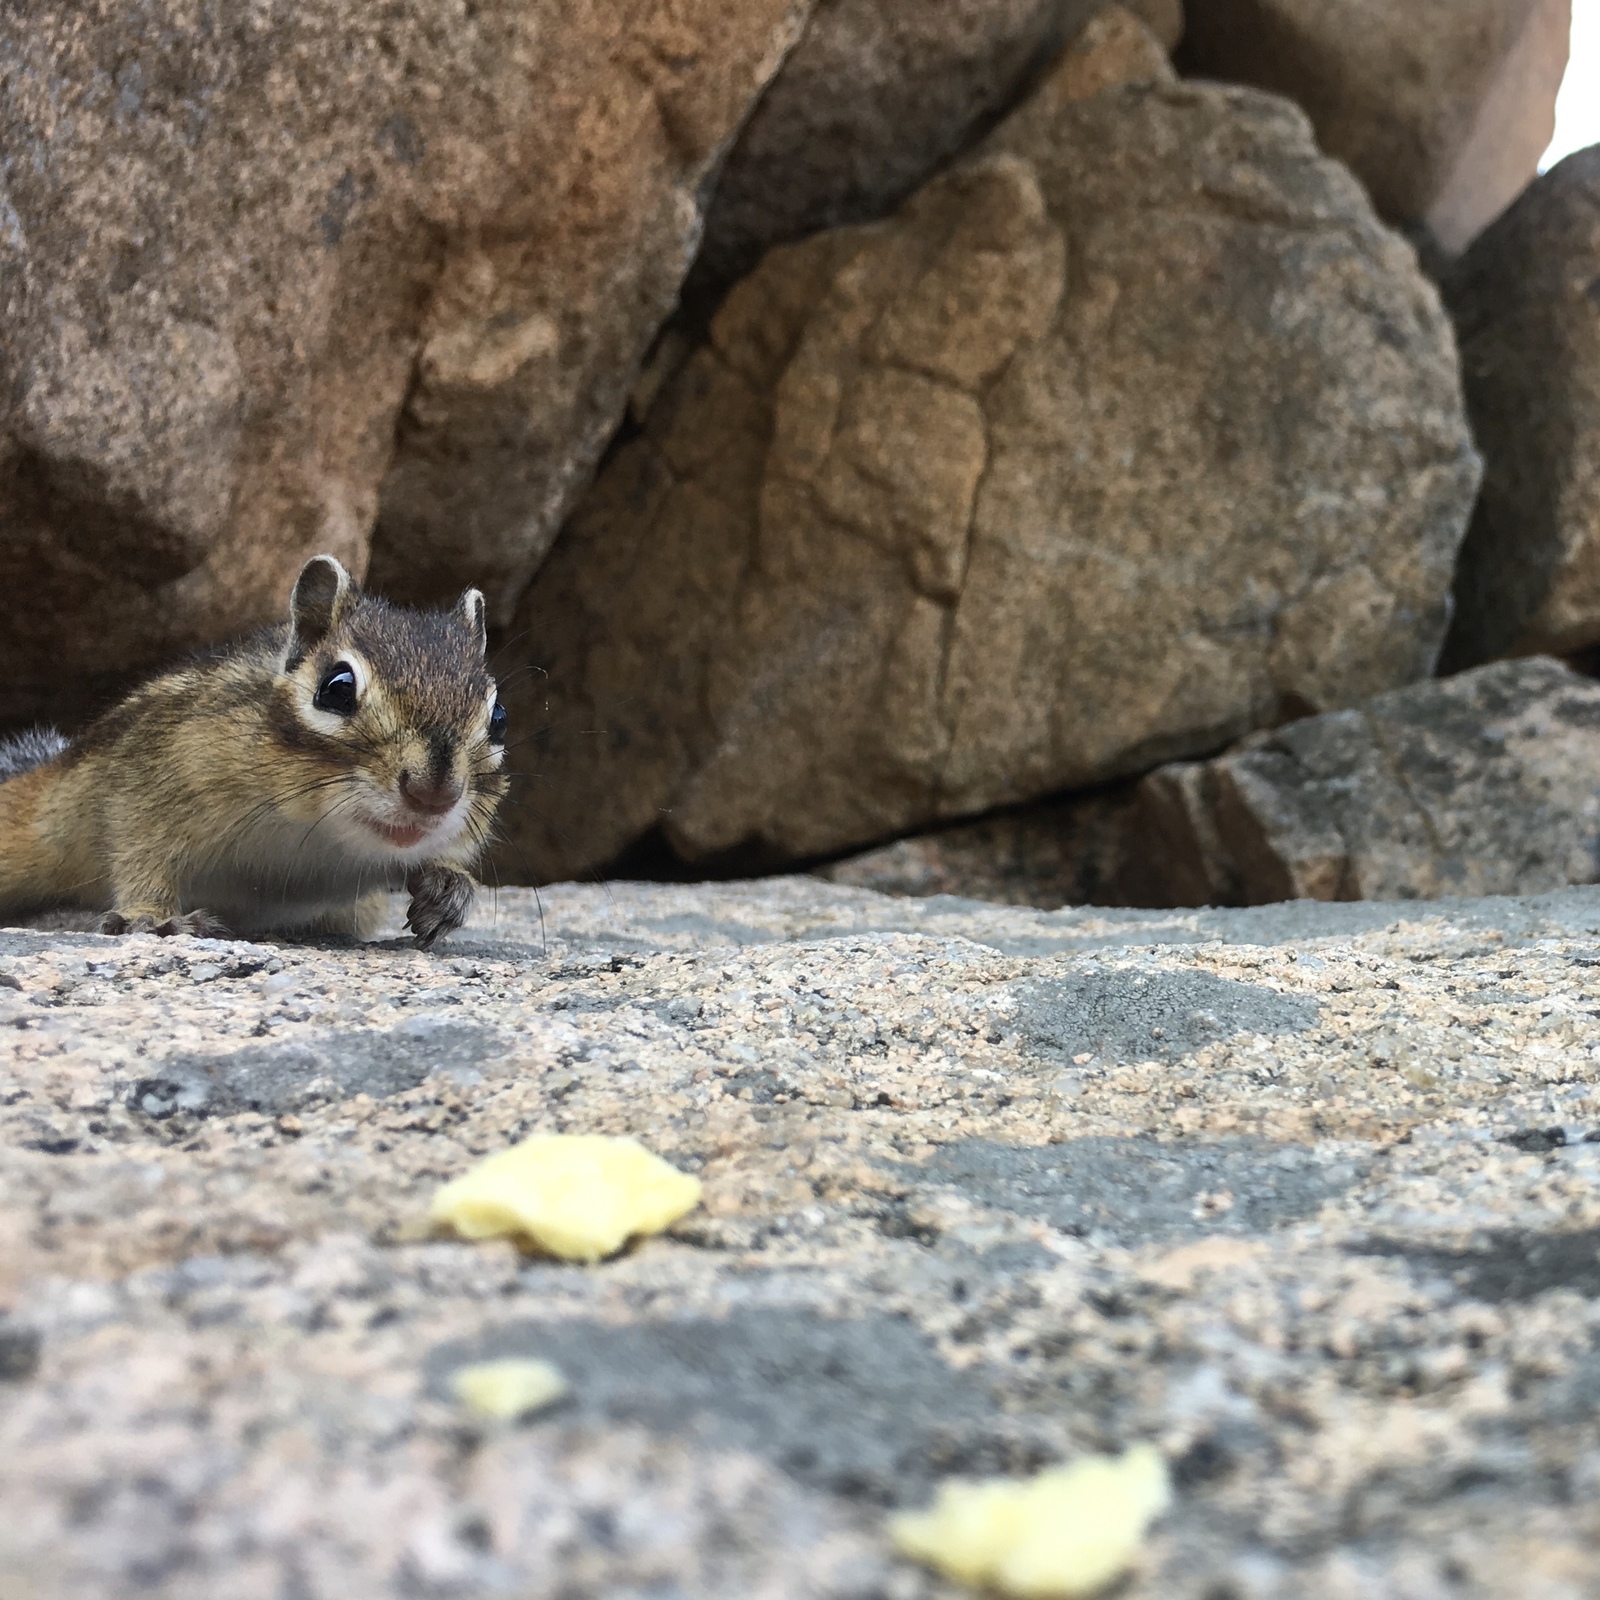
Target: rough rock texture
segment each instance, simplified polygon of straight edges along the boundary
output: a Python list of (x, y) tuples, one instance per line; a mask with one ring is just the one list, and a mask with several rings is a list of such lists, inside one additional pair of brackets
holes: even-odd
[(1445, 895), (1533, 892), (1600, 879), (1600, 685), (1545, 657), (1494, 665), (1377, 697), (1359, 708), (1312, 718), (1252, 739), (1213, 762), (1165, 766), (1142, 781), (1135, 832), (1164, 882), (1168, 904), (1257, 904), (1298, 897), (1332, 900), (1436, 898)]
[(1446, 280), (1445, 291), (1461, 342), (1463, 371), (1472, 424), (1486, 461), (1483, 489), (1462, 554), (1456, 588), (1457, 612), (1446, 654), (1452, 665), (1467, 665), (1507, 653), (1568, 652), (1600, 642), (1600, 146), (1574, 154), (1540, 179), (1502, 219), (1484, 233)]
[(1144, 835), (1148, 824), (1135, 783), (1122, 783), (1088, 794), (1054, 798), (886, 843), (814, 869), (824, 881), (903, 896), (955, 895), (985, 901), (1053, 909), (1073, 905), (1118, 906), (1166, 906), (1176, 903), (1168, 897), (1160, 860), (1150, 859)]
[(832, 232), (775, 252), (727, 300), (702, 347), (655, 400), (643, 433), (614, 456), (532, 587), (515, 625), (540, 672), (521, 687), (519, 725), (544, 730), (511, 818), (515, 870), (570, 877), (659, 824), (690, 858), (756, 841), (779, 859), (815, 855), (1214, 748), (1285, 713), (1341, 706), (1430, 672), (1443, 629), (1450, 571), (1477, 478), (1448, 325), (1409, 248), (1378, 225), (1346, 169), (1319, 156), (1302, 115), (1255, 90), (1148, 82), (1103, 91), (1106, 64), (1152, 79), (1166, 67), (1152, 39), (1130, 52), (1127, 19), (1110, 18), (974, 156), (926, 187), (888, 224)]
[(1457, 254), (1528, 187), (1554, 134), (1555, 103), (1566, 72), (1570, 49), (1573, 0), (1537, 0), (1528, 20), (1481, 103), (1471, 133), (1444, 186), (1430, 206), (1426, 218), (1429, 230), (1448, 254)]
[[(0, 934), (0, 1306), (0, 1588), (29, 1600), (371, 1600), (427, 1595), (956, 1600), (957, 1591), (894, 1563), (881, 1527), (887, 1506), (922, 1503), (944, 1474), (1007, 1471), (1148, 1439), (1171, 1461), (1179, 1492), (1127, 1600), (1566, 1600), (1600, 1584), (1600, 1046), (1591, 980), (1600, 934), (1596, 894), (1422, 907), (1306, 905), (1212, 914), (1044, 914), (779, 882), (707, 891), (631, 886), (509, 894), (447, 952)], [(632, 1133), (705, 1180), (707, 1205), (664, 1237), (593, 1269), (417, 1235), (434, 1185), (532, 1128)], [(448, 1402), (448, 1374), (459, 1361), (512, 1352), (555, 1359), (573, 1384), (567, 1405), (520, 1427), (483, 1428)]]
[(952, 895), (1046, 908), (1076, 905), (1151, 907), (1263, 904), (1282, 899), (1430, 899), (1448, 895), (1535, 892), (1600, 880), (1600, 684), (1546, 657), (1505, 663), (1391, 692), (1355, 708), (1254, 735), (1214, 761), (1165, 765), (1139, 782), (1057, 798), (888, 843), (815, 869), (826, 881), (907, 896)]
[(0, 720), (70, 705), (81, 683), (277, 615), (302, 558), (325, 549), (362, 571), (383, 492), (374, 577), (407, 596), (479, 582), (505, 615), (615, 425), (636, 363), (674, 299), (698, 237), (698, 187), (805, 19), (800, 0), (689, 0), (671, 9), (616, 0), (578, 9), (552, 0), (406, 0), (380, 9), (343, 0), (272, 0), (233, 12), (186, 0), (28, 2), (0, 18), (0, 627)]
[(1435, 221), (1445, 242), (1458, 248), (1472, 230), (1502, 210), (1532, 178), (1553, 126), (1553, 107), (1566, 59), (1568, 0), (1246, 0), (1189, 0), (1182, 58), (1186, 70), (1274, 90), (1292, 97), (1311, 115), (1321, 148), (1351, 165), (1384, 215), (1401, 222)]
[[(720, 289), (752, 268), (768, 248), (828, 227), (879, 220), (1015, 104), (1032, 77), (1103, 6), (1103, 0), (966, 0), (930, 6), (923, 0), (822, 0), (807, 29), (733, 147), (708, 210), (705, 237), (693, 281), (706, 289)], [(1180, 0), (1136, 0), (1127, 8), (1150, 24), (1170, 50), (1183, 32)]]

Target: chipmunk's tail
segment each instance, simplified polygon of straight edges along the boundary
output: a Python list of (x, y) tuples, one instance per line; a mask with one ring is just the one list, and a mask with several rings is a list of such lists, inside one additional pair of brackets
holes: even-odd
[(53, 731), (41, 729), (0, 743), (0, 920), (64, 905), (95, 905), (104, 898), (104, 873), (97, 849), (96, 812), (91, 802), (95, 773), (76, 756), (69, 742)]
[(40, 727), (0, 741), (0, 784), (53, 761), (69, 748), (69, 741), (55, 729)]

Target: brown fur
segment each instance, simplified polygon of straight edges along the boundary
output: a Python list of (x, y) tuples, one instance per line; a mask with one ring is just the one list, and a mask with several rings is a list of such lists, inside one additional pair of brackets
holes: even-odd
[[(474, 590), (451, 612), (411, 612), (360, 593), (333, 559), (319, 556), (300, 575), (288, 624), (157, 677), (94, 723), (56, 759), (0, 783), (0, 918), (68, 905), (105, 911), (107, 931), (202, 932), (371, 931), (385, 890), (426, 884), (423, 902), (413, 901), (414, 929), (424, 945), (461, 924), (472, 897), (469, 870), (484, 845), (506, 781), (488, 729), (495, 688), (484, 661), (483, 606)], [(344, 718), (312, 706), (318, 685), (330, 670), (347, 661), (364, 681), (355, 712)], [(404, 783), (462, 797), (422, 840), (406, 844), (404, 830), (436, 820), (402, 796)]]

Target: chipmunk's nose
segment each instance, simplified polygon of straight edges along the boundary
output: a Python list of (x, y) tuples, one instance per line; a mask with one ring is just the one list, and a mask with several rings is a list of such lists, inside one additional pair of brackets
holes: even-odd
[(400, 775), (398, 787), (402, 798), (415, 810), (434, 815), (444, 814), (452, 809), (460, 799), (463, 792), (463, 784), (452, 776), (418, 775), (404, 769)]

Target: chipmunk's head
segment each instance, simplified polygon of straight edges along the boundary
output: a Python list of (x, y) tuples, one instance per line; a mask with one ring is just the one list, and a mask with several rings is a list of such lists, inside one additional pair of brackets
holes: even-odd
[(507, 717), (486, 664), (485, 599), (469, 588), (452, 610), (424, 611), (401, 608), (360, 592), (340, 562), (323, 554), (307, 562), (296, 583), (271, 723), (283, 747), (304, 757), (309, 776), (285, 809), (314, 818), (359, 853), (401, 864), (429, 861), (462, 842), (481, 847), (507, 783), (503, 770)]

